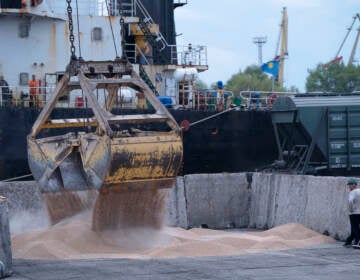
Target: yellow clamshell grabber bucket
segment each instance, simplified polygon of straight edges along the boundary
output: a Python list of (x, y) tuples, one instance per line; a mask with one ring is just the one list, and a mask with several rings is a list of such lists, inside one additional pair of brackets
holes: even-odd
[[(167, 188), (171, 187), (182, 163), (182, 155), (183, 151), (181, 130), (172, 116), (156, 97), (147, 85), (133, 69), (132, 65), (122, 59), (113, 61), (93, 62), (78, 61), (77, 70), (73, 76), (77, 76), (77, 81), (70, 81), (70, 72), (65, 73), (34, 124), (28, 138), (28, 159), (30, 168), (34, 177), (43, 192), (57, 192), (67, 190), (73, 191), (78, 190), (97, 189), (104, 193), (110, 191)], [(88, 105), (92, 109), (94, 116), (90, 118), (78, 119), (50, 119), (50, 114), (60, 97), (67, 96), (72, 89), (82, 89)], [(155, 110), (154, 114), (128, 115), (115, 115), (111, 113), (120, 87), (129, 87), (143, 93)], [(137, 129), (117, 132), (112, 128), (127, 124), (156, 123), (167, 123), (168, 130), (162, 132), (154, 131), (141, 131)], [(64, 135), (41, 138), (36, 138), (42, 129), (54, 129), (57, 128), (78, 128), (76, 132), (70, 132)], [(108, 95), (105, 106), (101, 107), (94, 93), (95, 89), (107, 89)], [(89, 126), (96, 127), (95, 132), (79, 132), (78, 130)]]

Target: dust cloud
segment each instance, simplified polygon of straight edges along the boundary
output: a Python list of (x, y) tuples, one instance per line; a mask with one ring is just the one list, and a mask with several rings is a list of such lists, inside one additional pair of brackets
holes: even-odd
[[(335, 241), (330, 237), (322, 235), (300, 224), (287, 224), (262, 232), (237, 232), (195, 228), (188, 230), (180, 228), (165, 227), (167, 191), (161, 190), (104, 194), (97, 195), (96, 202), (94, 196), (87, 194), (75, 198), (71, 195), (70, 209), (60, 210), (67, 215), (71, 213), (73, 217), (63, 218), (54, 225), (49, 226), (49, 222), (41, 224), (41, 215), (37, 216), (38, 220), (34, 219), (34, 227), (28, 226), (32, 216), (19, 216), (13, 225), (12, 245), (14, 258), (35, 259), (93, 259), (116, 258), (135, 258), (140, 259), (235, 255), (260, 252), (268, 250), (283, 250), (293, 248), (301, 248)], [(82, 206), (75, 209), (71, 204), (80, 202)], [(58, 202), (58, 207), (67, 207), (68, 203)], [(76, 211), (80, 212), (73, 215)]]

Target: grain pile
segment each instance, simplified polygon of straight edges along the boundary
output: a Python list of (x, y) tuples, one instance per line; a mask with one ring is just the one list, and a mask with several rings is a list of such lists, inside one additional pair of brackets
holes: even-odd
[[(259, 252), (266, 250), (279, 250), (304, 247), (334, 241), (332, 238), (319, 234), (300, 224), (287, 224), (262, 232), (239, 232), (219, 231), (207, 229), (196, 229), (186, 230), (179, 228), (164, 227), (167, 190), (154, 190), (153, 191), (131, 192), (116, 193), (95, 195), (91, 193), (65, 196), (54, 194), (46, 197), (48, 204), (48, 212), (53, 223), (57, 223), (44, 229), (17, 234), (12, 236), (13, 257), (17, 258), (34, 259), (78, 259), (101, 258), (142, 258), (140, 259), (208, 256), (231, 255)], [(80, 211), (81, 213), (67, 219), (63, 218)]]
[(236, 232), (218, 231), (207, 229), (194, 229), (188, 230), (166, 227), (160, 229), (137, 227), (133, 228), (121, 229), (114, 231), (108, 230), (101, 233), (97, 233), (91, 230), (91, 213), (89, 212), (64, 221), (48, 229), (29, 233), (18, 234), (12, 237), (13, 254), (15, 258), (42, 259), (78, 259), (101, 258), (138, 258), (142, 259), (153, 258), (193, 257), (204, 256), (234, 255), (259, 252), (266, 250), (279, 250), (304, 247), (323, 243), (334, 242), (332, 238), (319, 234), (300, 224), (287, 224), (262, 232), (250, 232), (244, 233)]

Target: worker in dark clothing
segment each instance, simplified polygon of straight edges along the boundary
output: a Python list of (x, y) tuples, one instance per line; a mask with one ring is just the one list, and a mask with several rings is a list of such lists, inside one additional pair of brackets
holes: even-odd
[(2, 103), (1, 106), (5, 105), (11, 98), (11, 94), (9, 88), (9, 86), (7, 82), (1, 74), (0, 77), (0, 90)]
[(348, 207), (349, 205), (349, 216), (351, 227), (351, 235), (347, 238), (345, 243), (344, 246), (349, 246), (353, 245), (355, 246), (359, 246), (360, 236), (360, 190), (357, 186), (357, 180), (351, 177), (348, 181), (347, 185), (348, 185), (350, 191), (349, 196)]

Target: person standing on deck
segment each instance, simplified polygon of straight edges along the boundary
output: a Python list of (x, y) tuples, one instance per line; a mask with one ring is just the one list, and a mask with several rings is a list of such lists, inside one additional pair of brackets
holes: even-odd
[(30, 98), (30, 106), (33, 107), (38, 107), (38, 97), (39, 83), (36, 79), (35, 75), (32, 75), (32, 80), (30, 80), (28, 84), (29, 88)]
[(348, 207), (349, 205), (349, 216), (351, 227), (351, 235), (347, 238), (345, 243), (344, 246), (349, 246), (353, 244), (357, 246), (359, 245), (360, 237), (360, 190), (357, 186), (357, 180), (351, 177), (348, 181), (347, 185), (348, 185), (350, 191), (349, 196)]

